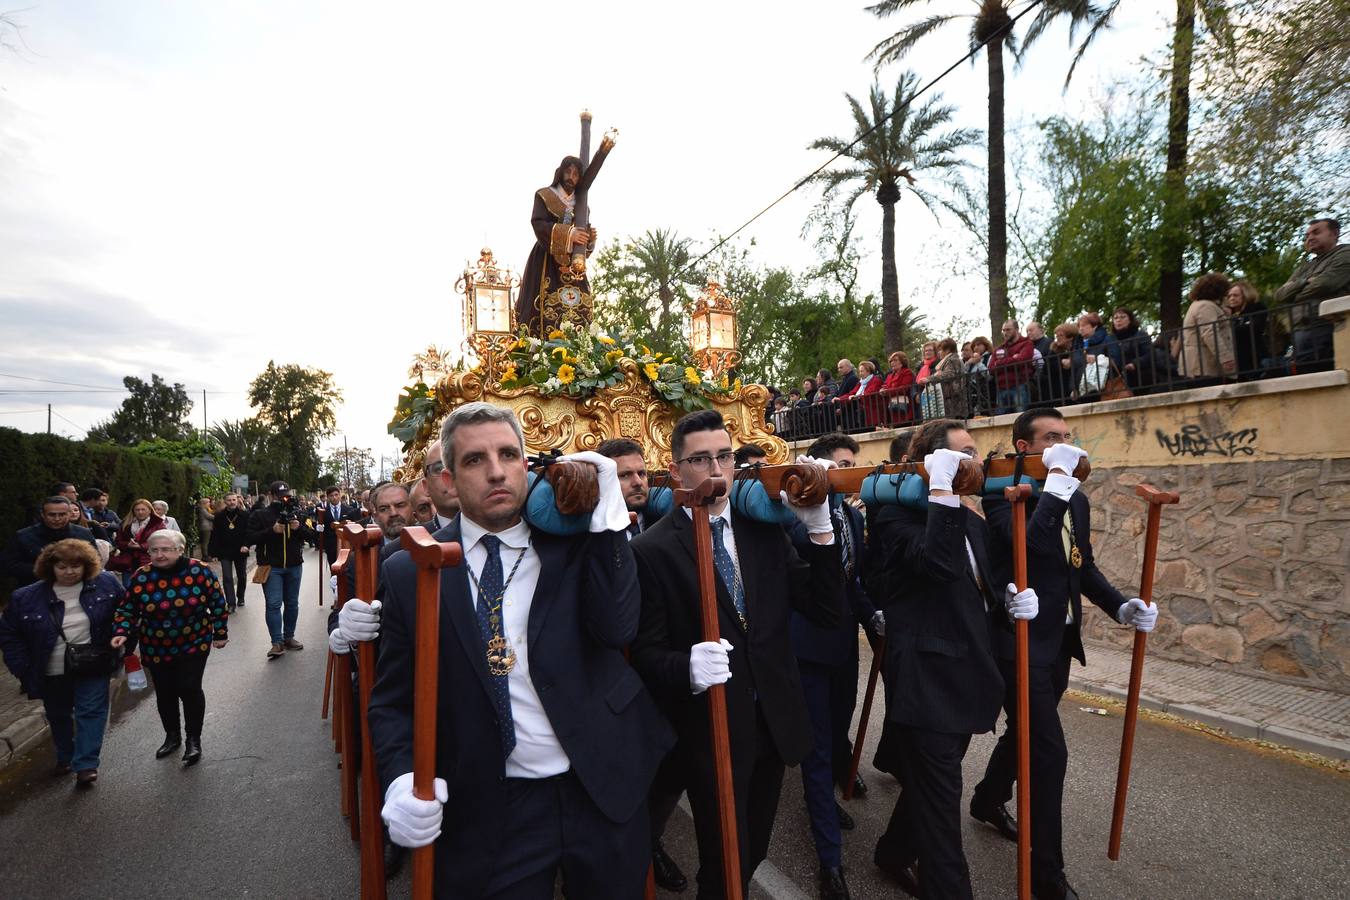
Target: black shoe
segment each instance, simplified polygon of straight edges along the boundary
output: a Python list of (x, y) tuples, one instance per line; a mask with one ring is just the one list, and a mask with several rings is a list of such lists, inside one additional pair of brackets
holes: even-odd
[(685, 890), (688, 884), (687, 879), (672, 858), (667, 854), (659, 840), (653, 843), (651, 862), (655, 883), (666, 891), (681, 892)]
[(76, 786), (80, 788), (91, 788), (97, 780), (99, 774), (95, 768), (78, 771), (76, 781)]
[(384, 868), (386, 881), (396, 877), (403, 868), (409, 855), (407, 849), (390, 841), (386, 840), (384, 847)]
[(227, 614), (231, 614), (235, 612), (236, 608), (236, 604), (227, 604)]
[(855, 822), (849, 813), (836, 801), (836, 807), (839, 826), (841, 830), (848, 831), (854, 830), (856, 826)]
[[(853, 790), (852, 795), (855, 797), (861, 797), (866, 795), (868, 791), (867, 785), (859, 774), (854, 776), (853, 783)], [(847, 784), (847, 773), (839, 778), (836, 782), (841, 791), (844, 790)]]
[(190, 766), (194, 765), (201, 759), (202, 751), (200, 738), (188, 737), (186, 741), (183, 761), (185, 766)]
[(984, 806), (972, 801), (969, 810), (971, 817), (992, 826), (1003, 836), (1010, 841), (1017, 842), (1018, 838), (1018, 831), (1016, 821), (1003, 804)]
[(916, 898), (920, 896), (919, 877), (917, 863), (913, 862), (903, 865), (893, 860), (882, 852), (879, 846), (874, 853), (874, 864), (887, 876), (899, 885), (904, 892)]
[(1037, 900), (1079, 900), (1079, 896), (1062, 874), (1057, 880), (1039, 883), (1033, 882), (1032, 893)]
[(63, 777), (70, 774), (72, 770), (70, 763), (59, 763), (58, 761), (50, 772), (51, 777)]
[(160, 759), (164, 758), (175, 752), (181, 745), (181, 735), (166, 735), (165, 742), (155, 751), (155, 758)]
[(821, 867), (818, 879), (820, 900), (850, 900), (850, 893), (841, 867), (833, 867), (827, 868)]
[(241, 597), (237, 602), (236, 606), (239, 608), (243, 608), (245, 605), (245, 600)]

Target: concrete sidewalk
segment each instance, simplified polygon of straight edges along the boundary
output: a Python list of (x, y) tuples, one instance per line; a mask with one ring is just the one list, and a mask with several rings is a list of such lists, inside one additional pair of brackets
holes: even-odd
[[(1240, 737), (1257, 739), (1339, 760), (1350, 760), (1350, 695), (1324, 690), (1280, 683), (1256, 677), (1147, 656), (1141, 688), (1141, 706), (1213, 726)], [(1072, 666), (1069, 683), (1076, 689), (1124, 699), (1128, 689), (1131, 655), (1128, 651), (1095, 643), (1087, 645), (1087, 667)]]

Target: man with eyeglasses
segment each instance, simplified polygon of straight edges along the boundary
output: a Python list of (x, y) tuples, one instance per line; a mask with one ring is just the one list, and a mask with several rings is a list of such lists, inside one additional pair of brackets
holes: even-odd
[(435, 516), (426, 526), (433, 534), (451, 523), (460, 511), (459, 501), (453, 484), (440, 476), (446, 467), (441, 457), (442, 443), (438, 438), (427, 448), (423, 463), (423, 480), (435, 511)]
[[(1016, 840), (1016, 827), (1003, 805), (1011, 799), (1016, 773), (1017, 728), (1029, 727), (1031, 751), (1030, 789), (1032, 893), (1042, 900), (1078, 897), (1065, 878), (1062, 842), (1062, 797), (1068, 756), (1057, 706), (1067, 686), (1071, 659), (1086, 665), (1080, 629), (1083, 595), (1120, 623), (1145, 633), (1153, 630), (1158, 610), (1137, 598), (1127, 600), (1096, 567), (1091, 543), (1090, 506), (1072, 473), (1087, 452), (1072, 444), (1070, 430), (1059, 410), (1044, 408), (1025, 411), (1013, 422), (1012, 437), (1017, 452), (1040, 453), (1049, 473), (1041, 493), (1027, 501), (1026, 545), (1028, 585), (1039, 597), (1040, 614), (1029, 623), (1029, 721), (1021, 724), (1016, 718), (1015, 640), (1012, 626), (1002, 622), (995, 635), (995, 649), (1004, 683), (1007, 726), (989, 760), (984, 777), (976, 787), (969, 807), (972, 817), (993, 825), (1010, 840)], [(999, 584), (1010, 582), (1012, 545), (1010, 504), (1000, 497), (985, 497), (983, 504), (996, 553), (994, 564)]]
[[(674, 752), (683, 769), (694, 818), (699, 852), (698, 895), (702, 898), (724, 897), (720, 830), (706, 692), (712, 685), (725, 684), (743, 894), (755, 870), (767, 855), (786, 765), (796, 765), (810, 752), (814, 738), (789, 634), (789, 611), (794, 608), (825, 627), (837, 621), (843, 608), (843, 576), (828, 501), (812, 507), (791, 507), (810, 537), (799, 554), (782, 527), (741, 517), (723, 496), (710, 508), (721, 642), (703, 641), (698, 578), (690, 510), (676, 510), (631, 541), (642, 591), (642, 613), (631, 661), (675, 726), (680, 740)], [(719, 412), (710, 409), (685, 416), (673, 428), (671, 477), (678, 487), (693, 488), (712, 476), (731, 478), (734, 457), (731, 439)], [(829, 467), (830, 463), (802, 457), (803, 462)]]

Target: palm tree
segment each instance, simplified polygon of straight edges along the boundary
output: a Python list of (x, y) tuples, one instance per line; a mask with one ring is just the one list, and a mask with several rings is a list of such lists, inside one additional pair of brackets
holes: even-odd
[(1227, 9), (1222, 0), (1177, 0), (1172, 49), (1166, 166), (1163, 195), (1159, 305), (1160, 319), (1164, 328), (1181, 327), (1181, 300), (1184, 276), (1184, 254), (1188, 242), (1186, 228), (1188, 204), (1186, 182), (1189, 133), (1190, 87), (1198, 11), (1206, 28), (1223, 47), (1232, 48), (1232, 38)]
[(597, 257), (594, 292), (602, 298), (597, 314), (602, 324), (641, 329), (645, 326), (644, 336), (663, 349), (669, 350), (684, 343), (685, 314), (692, 301), (691, 291), (700, 281), (698, 273), (687, 271), (693, 258), (692, 240), (678, 236), (672, 229), (657, 228), (620, 244), (616, 242), (605, 248)]
[(919, 76), (906, 72), (898, 81), (893, 95), (888, 97), (878, 83), (872, 86), (867, 110), (853, 95), (845, 94), (856, 126), (852, 138), (818, 138), (809, 148), (832, 151), (849, 161), (841, 167), (828, 169), (815, 178), (824, 183), (826, 196), (846, 185), (853, 185), (844, 202), (849, 209), (864, 194), (873, 193), (883, 212), (882, 243), (882, 314), (886, 354), (903, 347), (905, 324), (900, 313), (895, 250), (895, 209), (904, 188), (935, 214), (939, 205), (960, 216), (961, 212), (942, 194), (958, 187), (956, 173), (967, 164), (957, 153), (978, 141), (978, 131), (948, 127), (955, 109), (941, 103), (941, 95), (937, 93), (916, 108), (913, 104)]
[[(1012, 31), (1014, 18), (1038, 0), (973, 0), (976, 8), (972, 14), (944, 13), (933, 15), (909, 25), (877, 44), (868, 56), (879, 67), (900, 59), (931, 32), (960, 19), (971, 19), (970, 41), (973, 48), (985, 44), (988, 69), (988, 228), (989, 310), (992, 331), (997, 332), (1010, 311), (1007, 287), (1006, 183), (1004, 149), (1004, 44), (1017, 56), (1021, 54)], [(1108, 25), (1120, 1), (1112, 0), (1101, 8), (1086, 0), (1044, 0), (1022, 42), (1022, 50), (1032, 43), (1061, 15), (1069, 18), (1071, 43), (1080, 25), (1090, 27), (1075, 55), (1065, 84), (1093, 38)], [(880, 19), (918, 6), (930, 0), (882, 0), (867, 9)], [(944, 7), (950, 7), (951, 0), (939, 0)]]

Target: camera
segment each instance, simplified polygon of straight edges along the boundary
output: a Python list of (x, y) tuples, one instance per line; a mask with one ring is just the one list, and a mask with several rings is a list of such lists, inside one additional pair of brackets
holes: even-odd
[(277, 521), (294, 527), (300, 523), (300, 510), (299, 503), (293, 495), (288, 495), (272, 504), (272, 509), (276, 512)]

